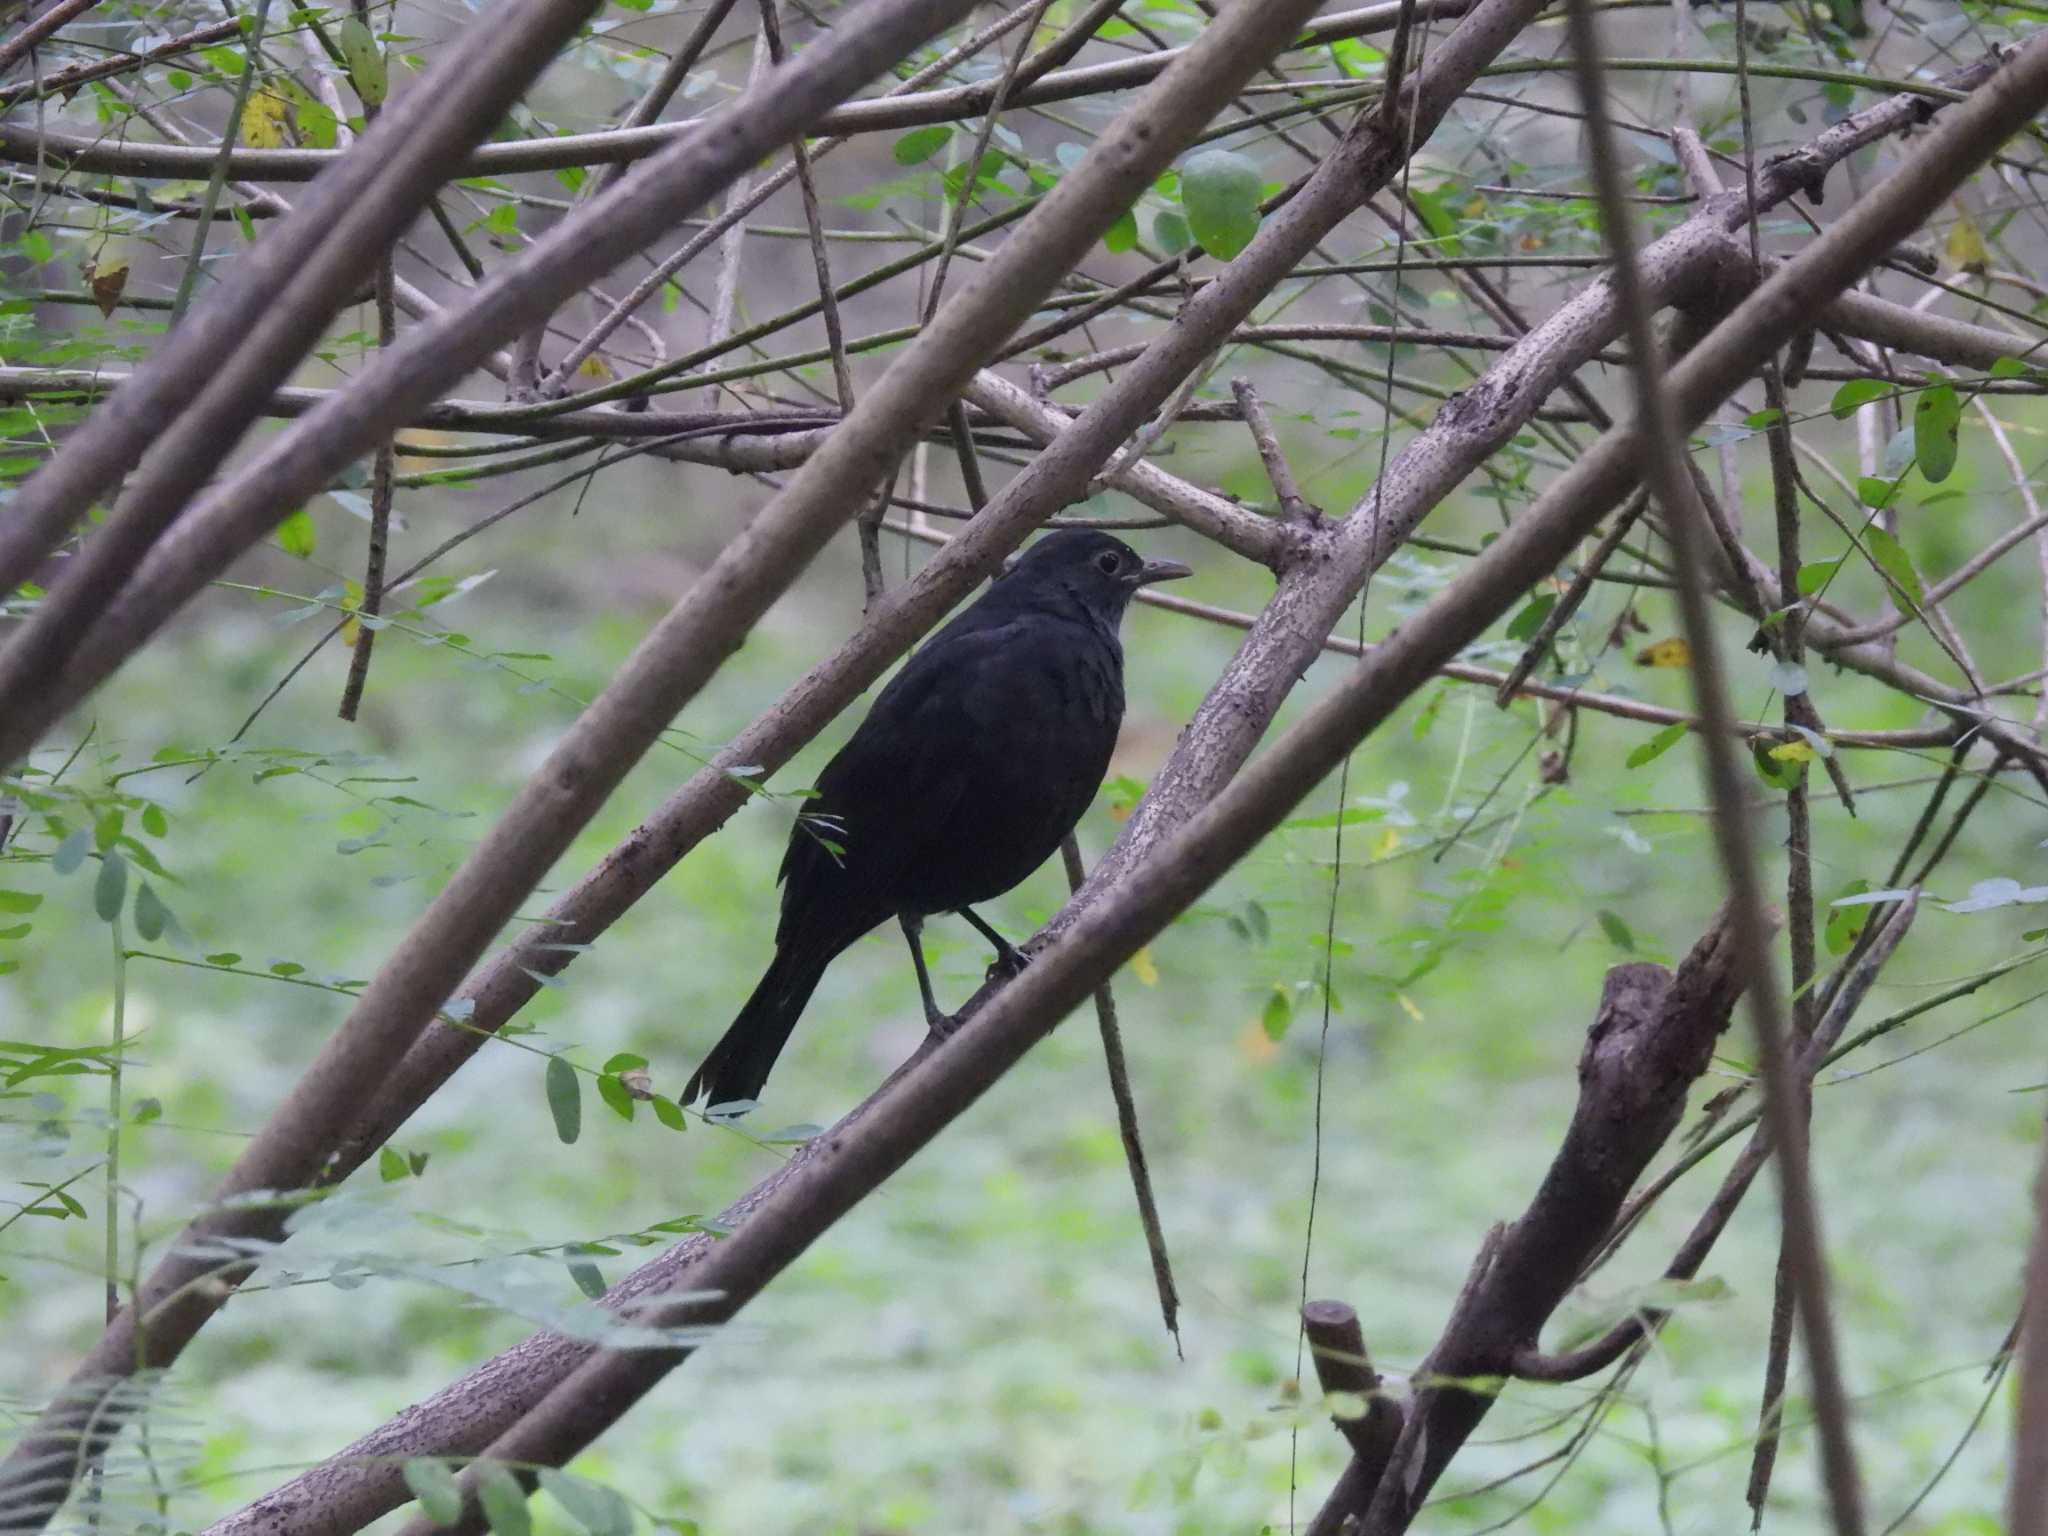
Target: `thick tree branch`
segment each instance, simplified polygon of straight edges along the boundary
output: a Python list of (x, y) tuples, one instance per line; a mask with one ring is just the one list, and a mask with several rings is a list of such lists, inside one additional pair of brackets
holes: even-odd
[[(273, 225), (158, 347), (117, 398), (91, 414), (13, 498), (0, 533), (0, 594), (12, 592), (150, 449), (151, 473), (184, 489), (140, 513), (126, 506), (95, 535), (36, 615), (0, 654), (0, 700), (48, 670), (149, 544), (314, 342), (337, 308), (363, 287), (386, 250), (472, 144), (484, 137), (580, 24), (590, 5), (519, 0), (491, 25), (468, 28), (416, 89), (404, 93), (350, 151), (325, 157), (339, 162), (292, 214)], [(165, 435), (178, 418), (204, 423), (198, 434), (167, 446)], [(194, 149), (210, 166), (215, 150)]]
[[(860, 25), (828, 32), (736, 105), (634, 171), (576, 215), (563, 221), (470, 296), (379, 354), (347, 390), (301, 420), (205, 495), (149, 555), (109, 610), (100, 614), (56, 677), (34, 662), (81, 618), (66, 601), (66, 591), (81, 591), (77, 572), (48, 597), (0, 657), (0, 761), (20, 754), (44, 729), (112, 671), (203, 585), (385, 433), (424, 407), (494, 346), (547, 316), (567, 295), (610, 269), (761, 156), (808, 127), (817, 114), (858, 87), (908, 49), (953, 19), (971, 0), (867, 0)], [(95, 575), (130, 569), (139, 548), (106, 540), (112, 526), (87, 543)], [(188, 458), (218, 450), (218, 443), (186, 435), (178, 444)], [(159, 443), (151, 467), (166, 454)]]
[[(380, 969), (334, 1037), (223, 1181), (220, 1203), (194, 1223), (75, 1375), (73, 1388), (16, 1457), (44, 1468), (72, 1465), (78, 1437), (112, 1377), (172, 1359), (228, 1293), (202, 1252), (276, 1238), (283, 1212), (233, 1202), (250, 1189), (297, 1189), (347, 1172), (332, 1156), (363, 1100), (416, 1041), (478, 955), (634, 763), (844, 519), (850, 488), (874, 485), (1057, 278), (1088, 249), (1281, 40), (1314, 9), (1315, 0), (1264, 0), (1235, 8), (1216, 23), (1102, 135), (1091, 152), (862, 399), (843, 425), (644, 641)], [(790, 122), (833, 92), (842, 94), (956, 11), (925, 0), (890, 0), (863, 11), (864, 27), (836, 29), (767, 84), (756, 116), (740, 110), (722, 119), (713, 166), (733, 169), (795, 130)], [(392, 392), (437, 388), (410, 375), (424, 366), (460, 366), (435, 355), (432, 325), (407, 336), (364, 374), (362, 406), (338, 430), (374, 435)], [(301, 476), (341, 446), (314, 415), (281, 444), (241, 478), (290, 503), (295, 469)], [(626, 202), (664, 173), (659, 161), (630, 175), (613, 196)], [(470, 307), (449, 317), (484, 342)], [(81, 1461), (103, 1448), (101, 1414)]]
[[(1688, 1091), (1708, 1065), (1741, 988), (1725, 909), (1673, 974), (1658, 965), (1634, 962), (1611, 969), (1579, 1063), (1579, 1101), (1559, 1150), (1524, 1214), (1506, 1228), (1460, 1299), (1439, 1340), (1414, 1376), (1418, 1385), (1396, 1446), (1374, 1468), (1372, 1458), (1357, 1456), (1310, 1528), (1311, 1534), (1337, 1532), (1347, 1520), (1383, 1506), (1412, 1511), (1493, 1405), (1493, 1394), (1457, 1383), (1509, 1377), (1535, 1346), (1545, 1322), (1576, 1284), (1582, 1267), (1602, 1242), (1635, 1181), (1681, 1121)], [(1389, 1528), (1405, 1526), (1405, 1512)]]
[[(1011, 263), (1045, 262), (1041, 270), (1003, 271), (957, 300), (904, 357), (778, 501), (769, 507), (623, 669), (380, 969), (347, 1020), (224, 1178), (216, 1204), (194, 1221), (77, 1369), (52, 1406), (0, 1467), (0, 1501), (33, 1484), (42, 1491), (23, 1506), (20, 1529), (39, 1528), (62, 1502), (62, 1483), (97, 1460), (124, 1417), (108, 1401), (109, 1386), (136, 1370), (167, 1365), (220, 1305), (247, 1265), (220, 1267), (220, 1247), (276, 1240), (286, 1209), (236, 1200), (252, 1191), (305, 1188), (334, 1173), (329, 1157), (364, 1096), (401, 1056), (580, 827), (830, 532), (845, 484), (871, 481), (973, 366), (1023, 317), (1040, 287), (1108, 223), (1180, 140), (1142, 144), (1152, 159), (1116, 139), (1093, 175), (1075, 173), (1046, 207), (1065, 202), (1032, 239), (1028, 223), (1004, 250)], [(969, 0), (870, 0), (860, 26), (835, 29), (721, 122), (700, 155), (690, 143), (636, 171), (593, 214), (660, 207), (664, 190), (699, 197), (943, 25)], [(384, 350), (365, 375), (361, 409), (309, 416), (208, 504), (232, 503), (237, 487), (262, 508), (293, 505), (403, 414), (389, 410), (390, 393), (423, 384), (427, 396), (459, 374), (464, 360), (516, 330), (523, 316), (491, 310), (479, 299)], [(1196, 102), (1126, 132), (1199, 128)], [(437, 342), (462, 354), (435, 354)]]
[[(1784, 268), (1774, 274), (1668, 372), (1666, 386), (1674, 421), (1681, 431), (1695, 426), (1823, 302), (1843, 289), (1938, 207), (1944, 197), (2048, 102), (2048, 36), (2033, 41), (1965, 103), (1943, 117), (1897, 171)], [(1546, 569), (1631, 488), (1643, 449), (1634, 429), (1609, 432), (1543, 492), (1539, 498), (1430, 608), (1474, 598), (1487, 579), (1501, 580), (1505, 562), (1518, 556), (1521, 569)], [(1333, 1532), (1347, 1514), (1359, 1514), (1367, 1536), (1403, 1530), (1430, 1483), (1426, 1476), (1410, 1477), (1406, 1455), (1428, 1456), (1436, 1438), (1418, 1429), (1394, 1463), (1401, 1476), (1381, 1479), (1376, 1495), (1342, 1480), (1318, 1521)], [(1396, 648), (1413, 630), (1406, 626), (1385, 644)]]

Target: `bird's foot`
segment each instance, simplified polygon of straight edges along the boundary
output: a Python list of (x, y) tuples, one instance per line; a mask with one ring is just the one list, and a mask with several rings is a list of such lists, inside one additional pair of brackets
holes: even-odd
[(985, 980), (994, 981), (1006, 981), (1013, 980), (1027, 969), (1033, 957), (1028, 952), (1004, 942), (998, 949), (995, 958), (988, 967)]
[(935, 1042), (942, 1042), (948, 1039), (959, 1030), (962, 1021), (958, 1015), (949, 1015), (932, 1010), (927, 1012), (927, 1024), (931, 1039)]

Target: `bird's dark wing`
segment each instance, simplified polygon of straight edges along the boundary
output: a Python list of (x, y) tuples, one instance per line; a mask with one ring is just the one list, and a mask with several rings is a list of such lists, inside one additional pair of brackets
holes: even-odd
[[(839, 901), (879, 914), (866, 919), (867, 927), (898, 910), (907, 872), (972, 840), (977, 793), (988, 776), (1001, 770), (1007, 711), (1015, 708), (1001, 679), (1004, 669), (1013, 669), (1026, 636), (1016, 622), (962, 627), (957, 621), (914, 655), (877, 697), (863, 723), (822, 771), (785, 856), (780, 876), (787, 884), (785, 920), (800, 891), (832, 889)], [(839, 846), (837, 854), (824, 846), (821, 837)]]

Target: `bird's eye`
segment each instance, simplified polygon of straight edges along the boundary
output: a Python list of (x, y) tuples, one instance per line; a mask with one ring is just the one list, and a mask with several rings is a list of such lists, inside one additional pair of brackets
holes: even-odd
[(1120, 566), (1120, 557), (1117, 551), (1106, 551), (1098, 556), (1096, 563), (1101, 570), (1108, 574), (1116, 574)]

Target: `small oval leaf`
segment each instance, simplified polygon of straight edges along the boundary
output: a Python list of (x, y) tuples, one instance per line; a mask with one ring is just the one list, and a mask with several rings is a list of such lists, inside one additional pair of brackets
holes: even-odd
[(109, 852), (103, 855), (99, 872), (95, 882), (94, 899), (95, 911), (102, 921), (112, 923), (119, 917), (125, 899), (127, 868), (126, 861), (118, 852)]
[(564, 1144), (572, 1144), (579, 1138), (581, 1123), (581, 1086), (579, 1076), (563, 1057), (555, 1056), (548, 1059), (545, 1077), (546, 1096), (558, 1136)]
[(1223, 260), (1232, 259), (1248, 245), (1259, 228), (1262, 178), (1255, 164), (1244, 156), (1228, 150), (1208, 150), (1190, 157), (1181, 170), (1180, 193), (1192, 234), (1209, 254)]

